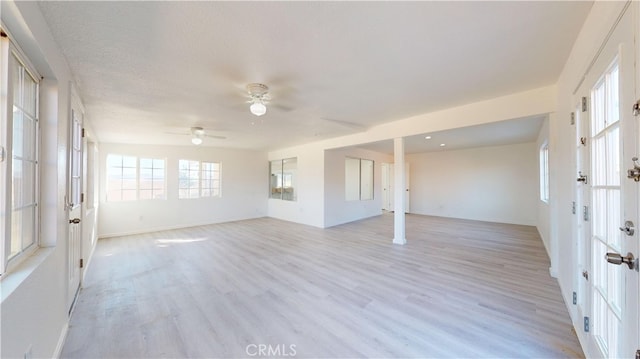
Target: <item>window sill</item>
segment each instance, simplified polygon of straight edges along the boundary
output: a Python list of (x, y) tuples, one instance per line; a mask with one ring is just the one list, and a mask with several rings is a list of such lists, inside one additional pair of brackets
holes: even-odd
[(28, 257), (14, 268), (1, 276), (0, 281), (1, 302), (4, 302), (23, 282), (29, 278), (54, 250), (56, 248), (50, 247), (45, 247), (43, 248), (38, 248)]

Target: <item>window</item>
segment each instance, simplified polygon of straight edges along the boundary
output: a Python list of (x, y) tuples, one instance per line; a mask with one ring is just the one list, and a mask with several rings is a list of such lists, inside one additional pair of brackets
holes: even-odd
[(221, 188), (220, 167), (220, 163), (206, 162), (202, 162), (202, 179), (201, 186), (202, 190), (201, 197), (218, 197), (222, 194), (220, 192)]
[(109, 154), (107, 157), (107, 201), (125, 201), (159, 199), (166, 199), (165, 160), (163, 159), (139, 158), (132, 156)]
[(345, 160), (345, 198), (347, 201), (368, 200), (373, 200), (374, 161), (365, 159), (347, 157)]
[(286, 159), (270, 161), (270, 198), (292, 201), (297, 201), (297, 193), (295, 190), (296, 186), (297, 158), (290, 158)]
[(548, 144), (546, 143), (541, 146), (539, 157), (540, 165), (540, 199), (545, 202), (548, 202), (549, 198), (549, 168), (548, 157), (549, 151)]
[(140, 158), (139, 199), (166, 199), (165, 182), (165, 161), (162, 159)]
[(8, 73), (0, 73), (2, 93), (7, 95), (3, 99), (2, 108), (12, 108), (2, 120), (0, 127), (1, 143), (11, 143), (5, 150), (5, 156), (8, 160), (2, 161), (0, 172), (3, 177), (11, 180), (0, 192), (0, 197), (4, 206), (2, 224), (3, 233), (9, 233), (9, 240), (5, 240), (1, 250), (2, 254), (1, 273), (5, 272), (7, 264), (11, 261), (21, 257), (29, 250), (36, 247), (38, 243), (38, 211), (39, 193), (38, 189), (39, 173), (39, 124), (38, 120), (39, 108), (39, 76), (26, 65), (25, 58), (19, 51), (5, 36), (1, 40), (1, 63), (8, 63)]
[(179, 198), (182, 199), (206, 197), (221, 197), (221, 164), (216, 162), (204, 162), (189, 160), (179, 160)]
[(137, 158), (132, 156), (114, 155), (110, 153), (107, 157), (107, 164), (108, 168), (107, 173), (108, 178), (107, 187), (107, 201), (128, 201), (137, 199)]

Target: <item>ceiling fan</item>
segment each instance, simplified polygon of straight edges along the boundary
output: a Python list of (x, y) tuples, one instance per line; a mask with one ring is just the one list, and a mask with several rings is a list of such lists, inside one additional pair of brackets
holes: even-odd
[(203, 127), (191, 127), (189, 133), (178, 133), (168, 132), (166, 133), (175, 134), (188, 136), (192, 136), (191, 141), (194, 145), (198, 145), (202, 144), (204, 136), (205, 137), (206, 137), (218, 139), (226, 139), (226, 137), (224, 136), (214, 135), (210, 135), (206, 133)]

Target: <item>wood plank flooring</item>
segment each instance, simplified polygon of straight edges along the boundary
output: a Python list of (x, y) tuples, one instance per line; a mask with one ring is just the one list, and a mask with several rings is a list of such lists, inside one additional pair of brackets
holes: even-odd
[(267, 218), (100, 240), (71, 320), (69, 333), (62, 353), (63, 358), (187, 358), (293, 356), (303, 358), (399, 357), (442, 358), (540, 358), (583, 357), (557, 284), (548, 274), (549, 262), (535, 227), (531, 227), (413, 215), (407, 215), (407, 246), (392, 245), (393, 217), (388, 214), (332, 228), (320, 229)]

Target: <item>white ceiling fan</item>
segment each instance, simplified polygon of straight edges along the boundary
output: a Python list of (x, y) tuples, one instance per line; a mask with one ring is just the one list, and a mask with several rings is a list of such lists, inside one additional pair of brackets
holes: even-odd
[(180, 133), (168, 132), (166, 133), (188, 136), (192, 136), (191, 141), (194, 145), (198, 145), (202, 144), (204, 137), (207, 137), (217, 139), (226, 139), (226, 136), (212, 135), (206, 133), (203, 127), (196, 126), (198, 127), (191, 127), (189, 133)]

